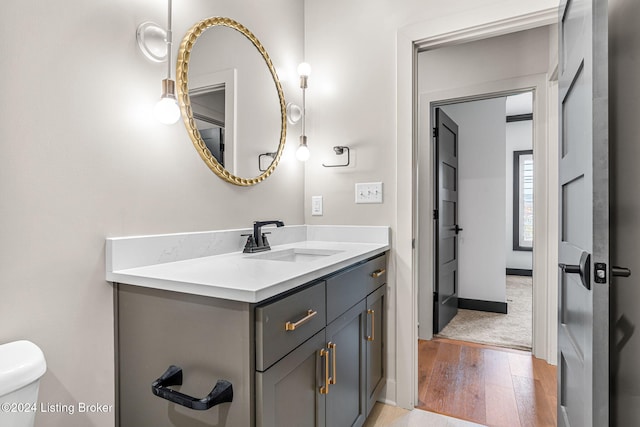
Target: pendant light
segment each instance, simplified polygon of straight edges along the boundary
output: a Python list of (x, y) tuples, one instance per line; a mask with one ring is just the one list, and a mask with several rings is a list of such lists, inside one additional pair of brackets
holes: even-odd
[(171, 79), (172, 61), (172, 0), (168, 0), (168, 19), (166, 35), (167, 55), (167, 78), (162, 80), (162, 88), (161, 97), (154, 107), (154, 117), (160, 122), (168, 125), (176, 123), (180, 117), (180, 109), (177, 103), (175, 85), (175, 81)]
[(160, 100), (154, 105), (153, 112), (154, 118), (160, 122), (168, 125), (176, 123), (180, 117), (180, 109), (177, 103), (175, 86), (175, 82), (171, 77), (171, 72), (173, 65), (171, 58), (172, 46), (172, 0), (168, 0), (168, 22), (166, 30), (152, 22), (145, 22), (140, 25), (137, 30), (137, 39), (138, 45), (143, 54), (149, 59), (155, 62), (167, 62), (167, 78), (162, 80), (162, 90)]

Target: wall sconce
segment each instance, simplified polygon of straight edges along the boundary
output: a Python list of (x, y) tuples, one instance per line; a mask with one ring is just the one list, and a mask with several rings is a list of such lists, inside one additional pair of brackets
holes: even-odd
[(166, 30), (151, 22), (145, 22), (138, 27), (136, 35), (139, 48), (146, 57), (155, 62), (167, 62), (167, 78), (162, 80), (162, 90), (160, 99), (155, 105), (153, 111), (154, 117), (163, 124), (173, 124), (177, 122), (180, 117), (180, 110), (177, 103), (175, 87), (175, 81), (171, 79), (171, 70), (173, 65), (171, 60), (172, 40), (172, 0), (168, 0), (168, 24)]
[(297, 159), (304, 162), (308, 160), (310, 156), (310, 153), (307, 144), (307, 140), (305, 124), (306, 112), (306, 101), (305, 97), (308, 84), (308, 78), (311, 72), (311, 68), (309, 64), (303, 62), (298, 66), (297, 70), (300, 77), (300, 87), (302, 90), (302, 112), (301, 116), (302, 124), (302, 133), (300, 137), (300, 144), (297, 149), (296, 154)]
[(262, 158), (265, 157), (270, 157), (274, 160), (277, 154), (276, 152), (268, 152), (266, 153), (259, 154), (258, 159), (258, 167), (260, 172), (265, 172), (268, 168), (268, 167), (264, 169), (262, 167)]
[(293, 125), (297, 124), (300, 120), (302, 116), (302, 111), (301, 107), (296, 104), (289, 102), (291, 103), (287, 103), (286, 108), (287, 120), (289, 124)]
[(333, 149), (336, 155), (343, 155), (345, 150), (347, 155), (347, 160), (346, 164), (326, 165), (323, 162), (322, 166), (327, 167), (346, 167), (350, 165), (350, 152), (349, 147), (345, 146), (334, 146)]

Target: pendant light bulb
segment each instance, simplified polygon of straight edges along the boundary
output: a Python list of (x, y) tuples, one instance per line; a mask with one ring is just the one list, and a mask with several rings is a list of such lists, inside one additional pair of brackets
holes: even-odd
[(298, 65), (297, 70), (299, 76), (303, 76), (307, 77), (310, 76), (311, 72), (311, 67), (309, 63), (303, 62)]
[(155, 119), (164, 124), (169, 125), (174, 124), (180, 119), (180, 109), (177, 103), (175, 92), (175, 81), (168, 79), (164, 79), (162, 82), (162, 94), (160, 99), (154, 106), (153, 112)]
[(307, 137), (303, 135), (301, 136), (300, 137), (300, 144), (297, 149), (296, 152), (296, 157), (299, 161), (306, 162), (310, 157), (310, 152), (306, 142), (307, 138)]

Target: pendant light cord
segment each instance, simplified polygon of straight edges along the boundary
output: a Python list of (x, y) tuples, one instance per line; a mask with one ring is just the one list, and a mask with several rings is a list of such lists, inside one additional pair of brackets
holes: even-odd
[(169, 80), (171, 79), (172, 57), (172, 0), (168, 0), (168, 23), (166, 33), (167, 55), (167, 77)]

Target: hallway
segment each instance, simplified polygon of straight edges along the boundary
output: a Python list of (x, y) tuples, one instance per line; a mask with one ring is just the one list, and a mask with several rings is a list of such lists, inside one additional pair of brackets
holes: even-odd
[(519, 427), (545, 427), (556, 426), (556, 396), (557, 392), (556, 367), (533, 357), (527, 352), (500, 348), (440, 338), (436, 338), (430, 341), (419, 340), (419, 397), (418, 408), (490, 426)]

